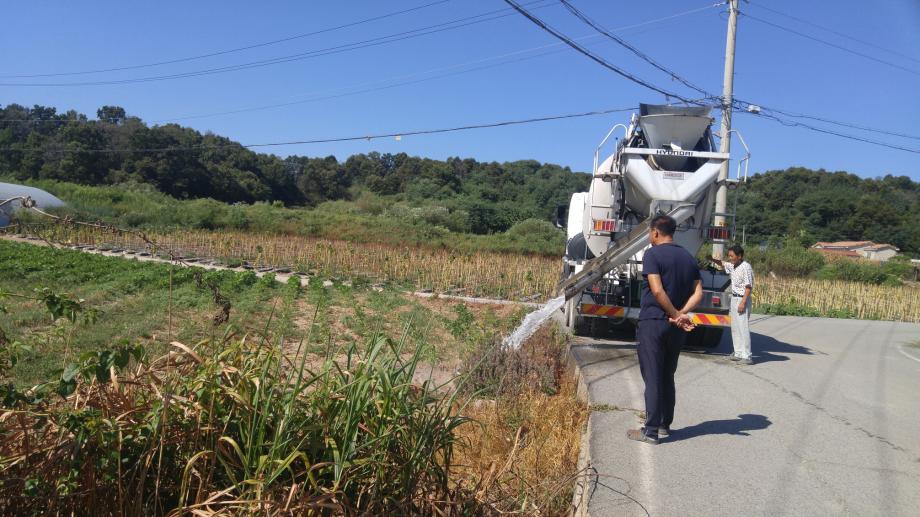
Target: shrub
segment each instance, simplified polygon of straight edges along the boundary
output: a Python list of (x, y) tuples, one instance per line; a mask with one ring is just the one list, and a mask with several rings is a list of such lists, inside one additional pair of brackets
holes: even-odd
[(512, 244), (523, 247), (528, 251), (549, 254), (556, 250), (562, 250), (565, 242), (564, 233), (550, 222), (536, 219), (527, 219), (513, 225), (504, 235)]
[(793, 300), (789, 302), (773, 304), (757, 304), (755, 310), (760, 313), (775, 315), (801, 316), (808, 317), (818, 317), (822, 316), (821, 312), (817, 308), (802, 304)]
[(804, 277), (809, 276), (819, 270), (826, 262), (824, 256), (818, 251), (791, 245), (778, 249), (770, 249), (763, 251), (755, 248), (747, 251), (745, 258), (753, 266), (755, 270), (762, 274), (772, 272), (781, 276), (787, 276)]
[(900, 285), (900, 281), (898, 277), (889, 273), (880, 265), (863, 261), (859, 261), (844, 259), (838, 259), (828, 263), (815, 273), (817, 278), (827, 280), (840, 280), (867, 283), (878, 285)]
[(907, 257), (897, 256), (885, 262), (881, 263), (880, 266), (885, 273), (903, 280), (913, 279), (916, 273), (916, 269)]

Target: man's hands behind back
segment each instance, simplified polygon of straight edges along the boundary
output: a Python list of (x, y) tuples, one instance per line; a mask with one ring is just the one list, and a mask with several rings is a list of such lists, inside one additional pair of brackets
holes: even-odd
[(672, 324), (685, 331), (685, 332), (689, 332), (693, 330), (696, 326), (688, 315), (681, 312), (678, 316), (674, 317), (669, 317), (668, 321)]

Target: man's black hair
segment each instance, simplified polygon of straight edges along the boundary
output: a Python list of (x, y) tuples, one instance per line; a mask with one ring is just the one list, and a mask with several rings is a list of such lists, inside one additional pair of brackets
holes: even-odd
[(667, 215), (662, 214), (653, 218), (650, 224), (650, 228), (657, 230), (662, 234), (666, 236), (673, 236), (676, 230), (677, 226), (676, 220)]
[(733, 252), (736, 256), (741, 257), (745, 256), (744, 255), (744, 250), (742, 246), (736, 244), (729, 247), (729, 251)]

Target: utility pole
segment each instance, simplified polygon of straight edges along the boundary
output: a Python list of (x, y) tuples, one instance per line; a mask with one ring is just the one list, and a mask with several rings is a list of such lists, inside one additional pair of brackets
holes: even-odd
[[(730, 12), (728, 22), (723, 81), (722, 110), (719, 153), (730, 153), (730, 137), (733, 97), (733, 84), (736, 34), (739, 0), (728, 0)], [(717, 188), (715, 213), (727, 213), (727, 187), (725, 181), (728, 177), (729, 167), (729, 161), (727, 160), (722, 163), (719, 174), (719, 184)], [(713, 243), (713, 255), (719, 259), (723, 259), (724, 247), (723, 243)], [(715, 216), (714, 222), (716, 226), (724, 226), (726, 222), (724, 216)]]

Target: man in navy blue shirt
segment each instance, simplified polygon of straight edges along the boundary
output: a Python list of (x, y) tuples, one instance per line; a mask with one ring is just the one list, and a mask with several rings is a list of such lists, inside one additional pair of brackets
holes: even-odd
[(668, 437), (672, 423), (675, 403), (675, 391), (674, 378), (680, 352), (687, 333), (695, 327), (687, 314), (701, 301), (703, 294), (698, 263), (688, 251), (672, 241), (677, 224), (674, 219), (666, 215), (659, 215), (652, 220), (649, 229), (652, 247), (645, 252), (643, 259), (643, 273), (644, 281), (637, 335), (639, 364), (645, 387), (646, 421), (642, 428), (629, 430), (626, 435), (630, 439), (657, 445), (660, 437)]

